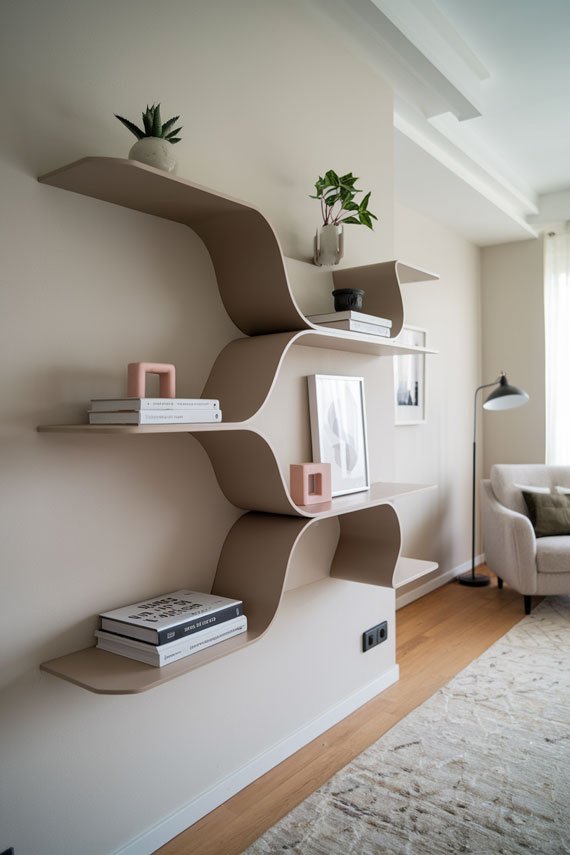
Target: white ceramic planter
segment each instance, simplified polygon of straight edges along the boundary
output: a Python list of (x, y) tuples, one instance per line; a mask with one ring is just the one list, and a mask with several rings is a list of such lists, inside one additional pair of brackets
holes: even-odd
[(320, 232), (317, 230), (314, 241), (314, 263), (319, 266), (328, 266), (338, 264), (344, 253), (344, 244), (343, 225), (337, 226), (332, 224), (321, 227)]
[(177, 169), (177, 162), (173, 152), (173, 145), (166, 140), (155, 137), (145, 137), (134, 144), (130, 150), (129, 154), (129, 158), (163, 170), (170, 173), (175, 173)]

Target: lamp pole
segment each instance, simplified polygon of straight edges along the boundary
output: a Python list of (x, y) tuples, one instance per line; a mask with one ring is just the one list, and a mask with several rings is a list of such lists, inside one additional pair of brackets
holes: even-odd
[(458, 577), (460, 584), (476, 587), (482, 587), (490, 584), (490, 577), (481, 574), (475, 575), (476, 496), (476, 437), (477, 415), (477, 395), (482, 389), (494, 386), (498, 386), (485, 400), (483, 407), (490, 410), (503, 410), (515, 408), (527, 403), (530, 398), (525, 391), (510, 385), (503, 371), (495, 381), (478, 386), (475, 391), (474, 400), (473, 455), (472, 490), (472, 555), (471, 572)]
[(479, 392), (483, 389), (498, 385), (505, 375), (501, 374), (495, 381), (478, 386), (475, 391), (474, 398), (473, 442), (472, 451), (472, 552), (471, 573), (458, 577), (460, 584), (476, 587), (482, 587), (490, 584), (490, 577), (475, 573), (475, 553), (476, 531), (476, 438), (477, 416), (477, 397)]

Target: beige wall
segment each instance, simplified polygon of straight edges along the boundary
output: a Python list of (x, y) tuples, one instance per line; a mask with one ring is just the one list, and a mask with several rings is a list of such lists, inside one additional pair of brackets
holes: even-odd
[[(120, 394), (128, 360), (175, 361), (182, 395), (198, 395), (218, 350), (237, 335), (219, 300), (209, 257), (197, 237), (182, 227), (37, 184), (36, 176), (86, 154), (124, 156), (132, 141), (112, 114), (116, 111), (135, 119), (147, 102), (162, 100), (165, 116), (180, 111), (186, 128), (177, 150), (180, 175), (259, 205), (273, 222), (288, 256), (308, 259), (318, 211), (308, 195), (317, 174), (330, 167), (356, 172), (373, 192), (371, 207), (381, 217), (377, 231), (350, 230), (346, 265), (394, 257), (392, 93), (358, 57), (331, 23), (300, 0), (181, 2), (58, 0), (43, 4), (24, 0), (6, 4), (0, 39), (5, 121), (0, 154), (2, 291), (1, 531), (3, 550), (0, 614), (2, 695), (0, 701), (0, 849), (14, 844), (19, 855), (114, 852), (307, 724), (367, 687), (394, 662), (393, 640), (364, 657), (359, 648), (361, 630), (394, 613), (393, 592), (328, 579), (326, 562), (308, 542), (292, 572), (284, 603), (268, 635), (248, 649), (139, 697), (98, 697), (37, 671), (40, 661), (90, 645), (98, 611), (178, 587), (209, 588), (222, 542), (237, 513), (219, 491), (206, 455), (190, 436), (129, 437), (38, 436), (35, 424), (82, 419), (89, 397)], [(280, 385), (264, 416), (283, 471), (308, 451), (307, 406), (301, 391), (305, 375), (322, 369), (366, 376), (372, 478), (439, 481), (437, 500), (401, 502), (409, 554), (439, 560), (444, 570), (467, 558), (464, 476), (469, 459), (462, 442), (464, 405), (446, 394), (449, 380), (478, 377), (477, 252), (452, 234), (407, 211), (398, 210), (397, 252), (410, 262), (442, 272), (441, 284), (407, 286), (408, 320), (428, 328), (431, 343), (443, 352), (430, 363), (428, 424), (417, 428), (393, 428), (392, 362), (298, 347), (288, 356)], [(335, 54), (334, 106), (325, 80)], [(336, 533), (326, 523), (314, 536), (328, 542)], [(293, 276), (299, 285), (299, 262), (291, 262)]]
[(492, 463), (543, 463), (545, 459), (545, 374), (544, 311), (543, 282), (543, 241), (538, 239), (489, 247), (482, 249), (483, 367), (482, 383), (491, 382), (504, 370), (513, 385), (523, 388), (530, 396), (529, 404), (511, 411), (479, 413), (479, 425), (483, 424), (484, 448), (484, 472), (486, 478)]
[[(89, 397), (122, 393), (128, 360), (175, 361), (181, 395), (198, 395), (218, 350), (238, 334), (221, 306), (210, 260), (201, 242), (186, 228), (37, 184), (36, 176), (86, 154), (124, 156), (133, 142), (112, 113), (136, 117), (147, 102), (162, 100), (165, 115), (182, 113), (185, 139), (177, 146), (181, 175), (259, 205), (272, 220), (288, 255), (309, 258), (318, 207), (308, 197), (317, 174), (331, 167), (360, 174), (382, 223), (376, 232), (353, 231), (346, 260), (354, 265), (392, 256), (392, 95), (360, 61), (325, 18), (311, 16), (304, 2), (144, 2), (99, 3), (63, 0), (42, 4), (26, 1), (5, 6), (0, 55), (7, 121), (1, 147), (2, 360), (1, 471), (3, 561), (0, 610), (2, 696), (0, 702), (0, 850), (12, 844), (20, 855), (111, 853), (369, 684), (394, 664), (394, 639), (364, 657), (360, 650), (361, 631), (394, 613), (394, 593), (329, 579), (307, 543), (293, 572), (282, 609), (266, 637), (241, 653), (138, 697), (100, 697), (38, 672), (39, 662), (91, 644), (96, 612), (179, 587), (210, 588), (222, 542), (238, 513), (220, 493), (206, 455), (196, 441), (184, 435), (134, 438), (39, 436), (35, 424), (83, 419)], [(282, 393), (327, 361), (314, 348), (300, 360), (290, 357)], [(299, 424), (283, 429), (282, 409), (278, 422), (280, 466), (298, 460)], [(334, 107), (318, 90), (335, 53)], [(350, 371), (370, 370), (370, 360), (348, 356)], [(300, 411), (308, 428), (306, 398)]]
[(436, 483), (439, 489), (427, 499), (420, 495), (400, 501), (398, 507), (404, 534), (404, 551), (408, 556), (438, 561), (441, 570), (434, 577), (452, 571), (471, 558), (471, 455), (472, 395), (480, 376), (480, 273), (479, 250), (471, 243), (448, 229), (401, 205), (396, 205), (395, 242), (396, 256), (404, 260), (417, 261), (424, 267), (440, 274), (440, 281), (406, 285), (404, 289), (406, 323), (427, 329), (427, 344), (439, 353), (426, 359), (426, 424), (395, 427), (395, 448), (394, 469), (398, 480)]

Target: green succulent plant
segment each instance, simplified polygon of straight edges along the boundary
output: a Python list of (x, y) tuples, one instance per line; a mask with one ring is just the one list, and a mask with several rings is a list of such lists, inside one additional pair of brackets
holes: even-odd
[(115, 113), (116, 118), (130, 131), (135, 135), (138, 140), (149, 137), (154, 137), (164, 139), (173, 144), (178, 143), (181, 138), (177, 134), (182, 130), (182, 126), (173, 129), (173, 127), (180, 117), (176, 116), (161, 124), (160, 104), (150, 106), (147, 105), (146, 109), (142, 114), (142, 121), (144, 130), (139, 127), (129, 120)]
[(366, 193), (364, 197), (358, 204), (355, 200), (356, 194), (363, 192), (355, 187), (358, 178), (349, 173), (339, 177), (332, 169), (325, 173), (324, 178), (319, 176), (315, 184), (316, 195), (311, 195), (310, 198), (318, 199), (321, 204), (321, 211), (324, 225), (357, 224), (362, 224), (373, 230), (372, 220), (379, 219), (368, 208), (371, 192)]

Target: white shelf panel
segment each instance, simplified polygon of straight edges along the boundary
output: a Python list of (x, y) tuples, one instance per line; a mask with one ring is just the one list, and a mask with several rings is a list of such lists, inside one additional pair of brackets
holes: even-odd
[(438, 569), (439, 565), (434, 562), (415, 559), (400, 556), (397, 563), (393, 579), (393, 587), (397, 589), (421, 578)]
[(299, 510), (304, 516), (333, 517), (346, 513), (350, 513), (383, 504), (410, 494), (435, 489), (435, 485), (386, 482), (377, 482), (372, 484), (369, 490), (333, 498), (331, 502), (327, 503), (304, 506), (299, 506)]

